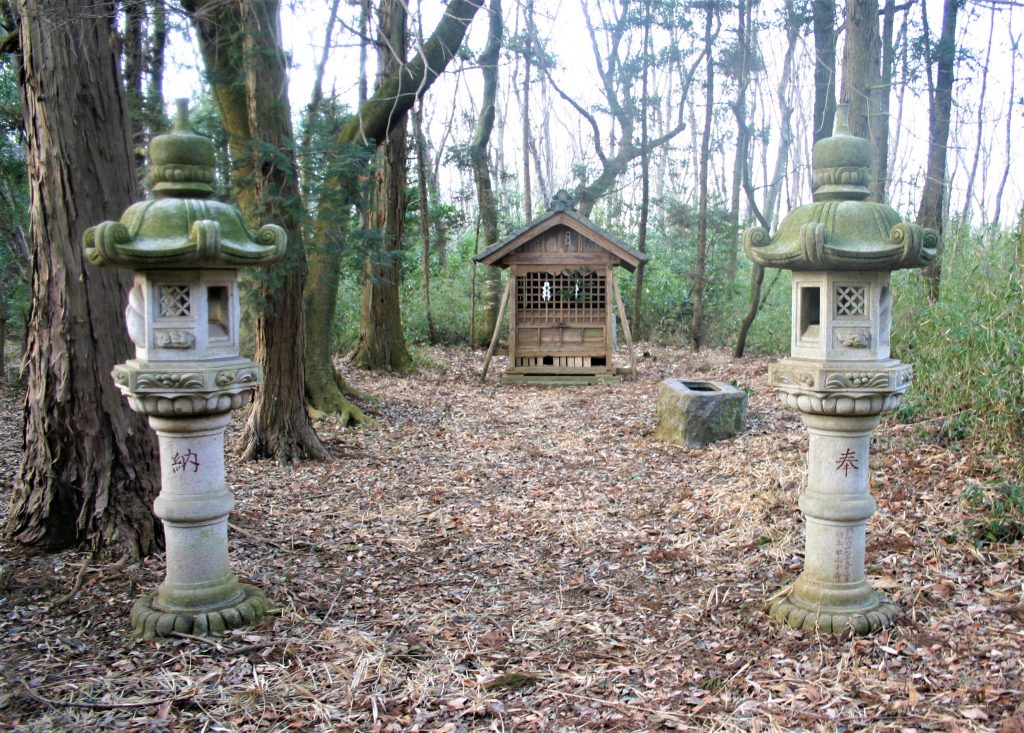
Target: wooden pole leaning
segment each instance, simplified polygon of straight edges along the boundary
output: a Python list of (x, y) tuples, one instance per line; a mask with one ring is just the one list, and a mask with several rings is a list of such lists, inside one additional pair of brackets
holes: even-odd
[(498, 338), (507, 306), (510, 297), (514, 276), (511, 272), (500, 305), (495, 327), (485, 359), (481, 377), (481, 383), (485, 381), (490, 362), (497, 344)]
[(635, 356), (630, 327), (626, 316), (617, 281), (612, 272), (609, 276), (614, 294), (617, 308), (622, 325), (629, 353), (630, 365), (630, 370), (633, 380), (637, 379), (637, 372)]

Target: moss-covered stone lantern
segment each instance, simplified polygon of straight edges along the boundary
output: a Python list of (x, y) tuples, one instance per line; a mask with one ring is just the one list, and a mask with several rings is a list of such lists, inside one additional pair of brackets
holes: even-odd
[(772, 600), (770, 615), (792, 627), (827, 634), (868, 634), (893, 623), (897, 607), (870, 587), (864, 572), (866, 523), (877, 507), (868, 489), (870, 434), (879, 423), (882, 414), (895, 408), (912, 381), (912, 367), (890, 357), (891, 270), (924, 266), (935, 257), (938, 233), (905, 222), (885, 203), (867, 202), (871, 151), (868, 141), (848, 134), (845, 106), (839, 107), (835, 135), (819, 141), (813, 149), (814, 203), (794, 209), (780, 226), (774, 239), (761, 227), (744, 232), (744, 246), (748, 257), (764, 267), (792, 269), (792, 356), (770, 367), (770, 380), (784, 404), (799, 410), (810, 435), (807, 484), (799, 500), (806, 524), (804, 569), (796, 581)]
[(146, 415), (159, 440), (162, 485), (153, 509), (163, 523), (166, 543), (166, 578), (156, 595), (139, 598), (130, 613), (135, 633), (147, 639), (177, 632), (198, 635), (216, 634), (262, 620), (269, 607), (260, 589), (240, 583), (228, 567), (227, 520), (234, 500), (225, 484), (223, 435), (233, 410), (248, 403), (262, 378), (261, 367), (239, 355), (239, 319), (238, 268), (267, 265), (282, 257), (287, 238), (282, 228), (271, 224), (251, 232), (238, 208), (213, 199), (215, 153), (211, 141), (189, 130), (187, 100), (180, 100), (174, 131), (151, 140), (152, 198), (129, 207), (118, 222), (107, 221), (85, 231), (85, 254), (94, 265), (124, 267), (136, 271), (126, 313), (128, 331), (136, 349), (136, 358), (116, 366), (112, 375), (134, 411)]

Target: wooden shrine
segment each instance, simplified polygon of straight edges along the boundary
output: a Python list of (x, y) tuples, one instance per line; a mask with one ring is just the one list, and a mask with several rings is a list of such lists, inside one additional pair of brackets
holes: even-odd
[(619, 265), (633, 271), (649, 257), (621, 242), (575, 211), (568, 193), (560, 190), (549, 206), (547, 213), (475, 257), (476, 262), (511, 270), (483, 371), (485, 377), (505, 313), (509, 312), (509, 363), (503, 382), (529, 381), (533, 378), (609, 379), (617, 375), (613, 364), (614, 322), (613, 313), (617, 310), (630, 353), (630, 371), (635, 375), (633, 348), (628, 324), (612, 268)]

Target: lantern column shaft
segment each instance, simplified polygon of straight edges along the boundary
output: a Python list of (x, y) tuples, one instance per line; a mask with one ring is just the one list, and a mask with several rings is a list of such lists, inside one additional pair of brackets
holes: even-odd
[(864, 569), (867, 520), (875, 513), (876, 504), (868, 489), (870, 435), (881, 419), (879, 415), (842, 417), (827, 415), (802, 414), (809, 433), (808, 470), (807, 486), (800, 498), (800, 508), (806, 521), (804, 569), (786, 596), (772, 603), (771, 616), (794, 627), (811, 629), (826, 633), (867, 633), (887, 625), (896, 608), (876, 595), (866, 579)]

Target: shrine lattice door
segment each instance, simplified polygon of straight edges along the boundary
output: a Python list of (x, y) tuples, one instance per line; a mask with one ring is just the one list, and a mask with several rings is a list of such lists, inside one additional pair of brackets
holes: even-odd
[(513, 351), (510, 368), (522, 372), (555, 373), (581, 373), (610, 371), (612, 367), (609, 341), (608, 278), (610, 274), (606, 269), (595, 270), (590, 268), (553, 270), (540, 268), (523, 268), (516, 275)]

